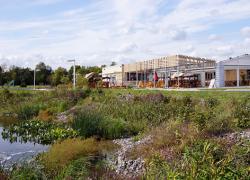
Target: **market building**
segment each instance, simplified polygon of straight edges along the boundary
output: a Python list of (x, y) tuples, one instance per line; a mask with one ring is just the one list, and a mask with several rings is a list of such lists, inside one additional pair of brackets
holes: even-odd
[(250, 56), (249, 54), (245, 54), (245, 55), (234, 57), (236, 58), (230, 58), (226, 60), (218, 62), (216, 66), (216, 84), (215, 82), (216, 87), (235, 87), (250, 86)]
[(246, 53), (245, 55), (218, 62), (214, 60), (210, 59), (180, 55), (169, 56), (148, 60), (144, 60), (137, 62), (128, 64), (124, 64), (120, 66), (109, 67), (103, 68), (103, 77), (109, 77), (110, 86), (130, 86), (142, 88), (148, 88), (152, 87), (159, 88), (188, 88), (209, 87), (250, 86), (250, 56)]

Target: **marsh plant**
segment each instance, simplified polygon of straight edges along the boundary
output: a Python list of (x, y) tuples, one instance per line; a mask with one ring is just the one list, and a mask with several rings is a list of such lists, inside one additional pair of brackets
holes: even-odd
[[(4, 130), (3, 136), (12, 141), (19, 140), (25, 142), (29, 141), (46, 144), (52, 144), (48, 151), (39, 155), (36, 159), (43, 167), (42, 172), (49, 179), (75, 179), (80, 178), (105, 179), (123, 179), (109, 168), (104, 162), (106, 155), (112, 153), (118, 148), (110, 140), (134, 136), (134, 140), (138, 141), (145, 137), (150, 137), (149, 141), (130, 150), (125, 155), (132, 159), (144, 158), (146, 171), (137, 177), (144, 179), (249, 179), (249, 139), (237, 138), (225, 138), (229, 134), (236, 131), (248, 131), (250, 119), (250, 99), (248, 93), (215, 92), (202, 91), (198, 92), (175, 92), (143, 91), (130, 89), (114, 90), (105, 90), (101, 89), (93, 90), (87, 89), (71, 91), (64, 88), (50, 92), (0, 92), (0, 100), (4, 106), (0, 106), (0, 112), (13, 112), (19, 117), (19, 123)], [(15, 171), (15, 177), (22, 177), (26, 172), (31, 175), (38, 176), (40, 172), (28, 167)], [(58, 114), (65, 111), (70, 114), (70, 122), (67, 118), (64, 124), (54, 121)]]
[(41, 144), (49, 144), (53, 143), (58, 140), (62, 140), (68, 138), (73, 138), (78, 136), (78, 132), (69, 127), (66, 126), (53, 123), (40, 121), (36, 120), (32, 120), (28, 121), (24, 121), (18, 124), (12, 125), (8, 128), (7, 129), (3, 129), (2, 136), (4, 139), (8, 139), (11, 142), (19, 141), (24, 142), (33, 142)]

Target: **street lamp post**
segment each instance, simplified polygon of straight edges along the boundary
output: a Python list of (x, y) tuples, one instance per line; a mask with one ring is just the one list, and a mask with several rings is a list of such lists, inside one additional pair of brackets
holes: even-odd
[(36, 88), (36, 67), (34, 70), (34, 91)]
[(34, 85), (33, 89), (35, 90), (36, 88), (36, 72), (39, 71), (39, 69), (37, 70), (35, 67), (34, 72)]
[(76, 73), (75, 60), (68, 60), (68, 62), (73, 62), (73, 66), (74, 64), (73, 69), (73, 87), (75, 90), (76, 84)]

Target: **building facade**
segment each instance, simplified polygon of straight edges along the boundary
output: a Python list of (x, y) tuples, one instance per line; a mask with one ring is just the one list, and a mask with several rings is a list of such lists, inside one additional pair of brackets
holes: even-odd
[(138, 62), (116, 66), (107, 67), (103, 69), (103, 77), (108, 77), (110, 86), (131, 86), (143, 88), (149, 87), (162, 88), (180, 87), (181, 88), (212, 87), (229, 87), (250, 86), (250, 55), (246, 54), (244, 55), (218, 62), (214, 60), (210, 59), (180, 55), (169, 56), (148, 60), (143, 60)]
[(235, 87), (246, 86), (250, 86), (250, 56), (249, 54), (245, 54), (245, 55), (234, 57), (236, 58), (230, 58), (226, 60), (218, 62), (216, 68), (216, 87)]
[(122, 69), (123, 65), (118, 65), (114, 66), (110, 66), (102, 68), (102, 73), (103, 81), (109, 84), (109, 87), (116, 86), (123, 86), (123, 71)]
[(202, 58), (180, 55), (176, 55), (172, 56), (168, 56), (150, 60), (146, 60), (129, 64), (123, 64), (123, 75), (124, 73), (123, 84), (126, 85), (136, 86), (143, 87), (158, 87), (162, 88), (166, 87), (205, 87), (209, 83), (211, 79), (215, 78), (215, 66), (216, 62), (214, 60)]

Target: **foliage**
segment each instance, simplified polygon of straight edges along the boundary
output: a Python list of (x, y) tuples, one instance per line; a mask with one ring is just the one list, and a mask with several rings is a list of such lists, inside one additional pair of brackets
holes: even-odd
[[(146, 167), (145, 179), (208, 179), (246, 179), (249, 177), (248, 166), (246, 162), (248, 160), (243, 160), (249, 152), (246, 148), (237, 146), (237, 151), (226, 150), (223, 145), (210, 141), (199, 140), (191, 145), (186, 146), (181, 158), (176, 158), (170, 163), (166, 161), (163, 157), (158, 154), (155, 154), (149, 158), (147, 162)], [(239, 149), (241, 149), (240, 155), (237, 156), (236, 152), (239, 152)], [(236, 161), (241, 161), (237, 163)]]
[(108, 117), (103, 117), (99, 114), (93, 111), (89, 110), (87, 111), (82, 111), (78, 113), (73, 122), (72, 127), (80, 132), (80, 135), (86, 138), (89, 137), (94, 136), (98, 136), (104, 138), (111, 139), (120, 138), (126, 136), (127, 136), (131, 133), (129, 128), (126, 122), (121, 119), (116, 119)]
[(69, 165), (65, 167), (62, 171), (55, 179), (61, 180), (64, 179), (80, 179), (87, 178), (89, 175), (89, 169), (91, 165), (90, 161), (89, 163), (89, 158), (83, 157), (72, 161)]
[(8, 129), (3, 129), (2, 136), (4, 139), (8, 139), (11, 142), (19, 141), (24, 142), (29, 142), (27, 141), (35, 142), (41, 144), (50, 144), (56, 141), (57, 140), (61, 140), (63, 139), (77, 137), (78, 133), (72, 129), (63, 125), (62, 125), (46, 122), (34, 120), (29, 120), (31, 121), (24, 121), (18, 124), (10, 126)]
[(46, 180), (46, 177), (44, 173), (43, 173), (41, 169), (28, 164), (23, 164), (22, 166), (18, 166), (14, 167), (10, 174), (11, 174), (10, 177), (11, 180)]
[(170, 123), (164, 124), (160, 127), (157, 127), (152, 130), (151, 133), (153, 136), (153, 142), (152, 146), (157, 149), (158, 148), (175, 146), (175, 152), (181, 152), (185, 146), (186, 146), (193, 143), (198, 138), (199, 134), (197, 127), (193, 124), (182, 123), (174, 121), (171, 121)]
[(193, 147), (187, 147), (183, 155), (184, 159), (181, 165), (182, 172), (182, 176), (188, 179), (243, 179), (247, 177), (247, 167), (242, 166), (236, 167), (233, 162), (234, 158), (231, 154), (226, 152), (226, 150), (218, 145), (207, 141), (194, 143)]
[(88, 80), (84, 77), (82, 76), (84, 75), (78, 75), (77, 78), (76, 86), (79, 88), (87, 87), (88, 85)]
[(70, 80), (68, 79), (70, 78), (66, 79), (68, 74), (66, 69), (61, 67), (59, 67), (52, 73), (51, 78), (51, 84), (54, 86), (56, 86), (60, 84), (65, 84), (69, 83)]
[(53, 117), (52, 116), (52, 111), (51, 113), (48, 109), (46, 110), (40, 110), (38, 115), (37, 118), (39, 120), (41, 120), (47, 122), (51, 122)]
[(3, 180), (8, 180), (8, 176), (4, 170), (4, 168), (0, 166), (0, 179)]
[(146, 172), (143, 179), (149, 179), (147, 180), (156, 179), (179, 179), (179, 177), (180, 177), (178, 173), (172, 170), (171, 169), (167, 162), (158, 154), (155, 154), (147, 160), (146, 171)]
[(242, 128), (249, 128), (250, 126), (250, 96), (249, 96), (246, 98), (236, 106), (235, 112), (234, 114), (235, 118), (237, 118), (238, 122), (237, 120), (237, 125)]
[[(56, 142), (47, 153), (42, 154), (38, 159), (42, 162), (49, 179), (55, 178), (62, 179), (77, 179), (80, 175), (95, 179), (102, 178), (107, 179), (118, 178), (104, 165), (97, 166), (107, 143), (102, 141), (96, 141), (102, 139), (112, 139), (138, 135), (133, 139), (137, 140), (144, 136), (149, 136), (151, 140), (131, 150), (135, 158), (142, 157), (147, 159), (145, 179), (162, 179), (166, 178), (172, 179), (247, 179), (249, 163), (249, 143), (241, 141), (237, 144), (220, 137), (225, 133), (249, 127), (249, 93), (215, 92), (210, 91), (192, 92), (145, 91), (125, 89), (117, 90), (92, 90), (86, 89), (70, 91), (65, 88), (58, 88), (54, 91), (48, 92), (16, 91), (0, 90), (0, 112), (17, 112), (26, 119), (35, 118), (43, 121), (22, 121), (28, 123), (34, 122), (34, 125), (25, 126), (20, 123), (20, 127), (14, 127), (24, 133), (26, 141), (43, 140), (50, 143)], [(65, 111), (73, 117), (72, 128), (68, 133), (68, 126), (62, 125), (47, 121), (53, 120), (56, 114)], [(90, 139), (69, 139), (73, 132), (82, 138), (94, 137), (98, 140)], [(29, 133), (33, 138), (28, 138)], [(75, 104), (78, 108), (72, 108)], [(35, 122), (39, 124), (37, 128)], [(65, 141), (55, 141), (61, 139)], [(92, 158), (97, 160), (93, 162)]]
[[(69, 71), (61, 67), (58, 68), (53, 71), (51, 67), (47, 65), (43, 62), (40, 62), (40, 63), (36, 65), (36, 84), (39, 85), (51, 85), (56, 86), (60, 84), (67, 84), (72, 81), (73, 77), (73, 66), (71, 67)], [(15, 66), (11, 66), (7, 72), (5, 68), (0, 66), (0, 86), (7, 84), (13, 80), (14, 80), (16, 86), (17, 85), (21, 85), (21, 87), (25, 87), (28, 85), (33, 85), (34, 79), (34, 70), (33, 70), (29, 68), (24, 68)], [(87, 67), (83, 66), (76, 66), (76, 72), (82, 75), (83, 76), (88, 73), (92, 72), (101, 73), (101, 68), (97, 66), (91, 66)]]
[(29, 104), (22, 104), (21, 106), (17, 106), (16, 109), (15, 113), (16, 113), (19, 119), (24, 120), (28, 120), (32, 118), (37, 116), (40, 110), (44, 108), (42, 104), (37, 104), (33, 105)]
[(49, 150), (49, 151), (43, 154), (39, 157), (39, 159), (44, 166), (47, 173), (52, 177), (57, 175), (68, 165), (69, 165), (72, 160), (75, 160), (82, 157), (89, 156), (99, 156), (101, 152), (106, 148), (104, 147), (108, 144), (104, 142), (99, 142), (92, 138), (83, 140), (79, 139), (81, 138), (77, 138), (75, 139), (67, 139), (61, 142), (55, 143)]

